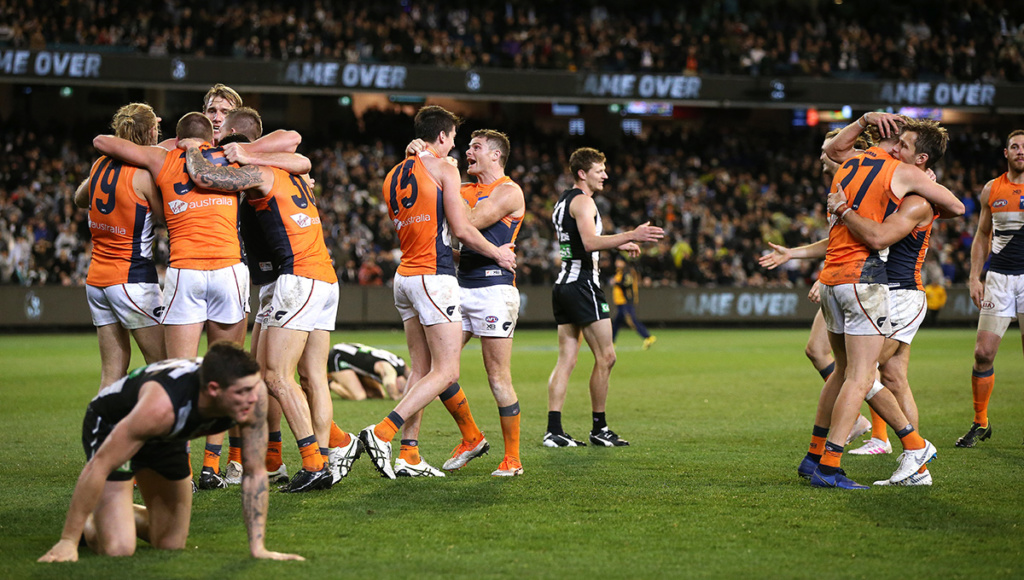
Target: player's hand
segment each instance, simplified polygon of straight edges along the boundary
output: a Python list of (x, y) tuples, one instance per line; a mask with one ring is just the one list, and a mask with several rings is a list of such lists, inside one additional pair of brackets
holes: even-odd
[(970, 279), (968, 285), (971, 298), (974, 304), (980, 309), (982, 300), (984, 299), (984, 284), (978, 279)]
[(45, 554), (36, 561), (40, 562), (74, 562), (78, 560), (78, 543), (70, 540), (62, 539), (56, 544)]
[(792, 253), (789, 248), (769, 242), (768, 245), (772, 248), (772, 252), (761, 256), (758, 260), (760, 266), (769, 270), (774, 269), (792, 259)]
[(188, 139), (178, 140), (177, 143), (177, 148), (186, 150), (193, 147), (198, 147), (203, 144), (203, 140), (196, 138), (186, 138)]
[(406, 156), (412, 156), (417, 155), (423, 151), (427, 150), (427, 145), (425, 141), (417, 138), (413, 140), (407, 145), (406, 152)]
[(513, 244), (509, 243), (501, 246), (498, 249), (500, 256), (496, 261), (498, 266), (511, 272), (514, 272), (516, 267), (516, 258), (513, 250), (514, 248)]
[(276, 552), (264, 549), (256, 553), (253, 553), (253, 557), (257, 559), (282, 560), (286, 560), (305, 561), (305, 558), (299, 555)]
[(816, 280), (812, 286), (808, 294), (808, 298), (811, 302), (816, 304), (820, 303), (820, 282)]
[(874, 112), (870, 112), (864, 116), (866, 124), (873, 124), (877, 126), (880, 134), (883, 139), (895, 136), (899, 134), (905, 121), (900, 115), (890, 113)]
[(628, 242), (619, 246), (617, 249), (621, 251), (627, 252), (627, 255), (631, 258), (635, 258), (640, 256), (641, 250), (637, 244), (632, 242)]
[(246, 165), (251, 164), (251, 159), (248, 155), (242, 143), (230, 143), (223, 146), (224, 157), (231, 163), (236, 163), (240, 165)]
[(664, 236), (664, 230), (659, 227), (650, 225), (650, 222), (646, 222), (633, 230), (633, 242), (653, 242), (662, 239)]
[(827, 199), (827, 208), (829, 213), (833, 215), (837, 215), (837, 209), (844, 205), (848, 205), (847, 197), (841, 185), (837, 185), (837, 190), (830, 193)]

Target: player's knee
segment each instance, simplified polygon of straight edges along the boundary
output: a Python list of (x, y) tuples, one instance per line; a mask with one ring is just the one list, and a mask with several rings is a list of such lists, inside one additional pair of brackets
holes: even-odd
[(154, 540), (152, 545), (155, 549), (164, 550), (181, 550), (185, 548), (186, 540), (185, 538), (169, 537), (163, 537)]
[(97, 553), (101, 555), (113, 557), (125, 557), (134, 555), (136, 544), (135, 537), (126, 538), (115, 538), (109, 539), (103, 542), (98, 546)]
[(613, 349), (604, 353), (597, 359), (599, 364), (604, 367), (610, 370), (615, 364), (617, 359), (617, 355)]
[(989, 367), (993, 364), (997, 349), (984, 344), (977, 344), (975, 348), (974, 355), (975, 363), (976, 367), (986, 368)]

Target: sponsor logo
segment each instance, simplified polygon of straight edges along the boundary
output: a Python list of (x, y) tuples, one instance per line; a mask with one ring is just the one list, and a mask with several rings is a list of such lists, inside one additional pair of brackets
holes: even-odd
[(506, 331), (512, 326), (512, 322), (508, 321), (502, 324), (502, 329)]
[(1004, 199), (1000, 199), (991, 204), (993, 208), (995, 208), (1004, 207), (1008, 205), (1008, 200)]
[(89, 228), (92, 230), (103, 231), (122, 236), (127, 236), (128, 234), (126, 228), (99, 222), (95, 222), (90, 219), (89, 222)]
[(175, 215), (185, 212), (188, 208), (189, 204), (183, 201), (179, 200), (174, 200), (169, 202), (168, 203), (168, 207), (171, 211)]
[(572, 259), (572, 250), (570, 244), (561, 244), (559, 250), (560, 257), (564, 259)]
[(984, 300), (980, 302), (980, 308), (983, 310), (995, 309), (995, 305), (993, 302)]
[(427, 222), (431, 222), (431, 216), (428, 214), (422, 214), (413, 216), (405, 220), (394, 220), (396, 231), (406, 226), (411, 225), (416, 223)]
[(608, 304), (603, 302), (600, 306), (600, 309), (602, 313), (608, 313), (609, 311), (609, 306)]
[(1024, 210), (1024, 197), (1020, 197), (1022, 198), (1019, 198), (1019, 209), (1020, 209)]
[(272, 262), (262, 261), (258, 263), (259, 270), (265, 272), (269, 272), (273, 270)]
[(499, 320), (498, 319), (497, 317), (492, 315), (493, 316), (487, 316), (484, 320), (488, 323), (495, 323)]
[(319, 217), (311, 217), (305, 214), (297, 213), (290, 216), (290, 217), (300, 228), (304, 228), (308, 227), (312, 225), (318, 225), (322, 222)]
[(495, 324), (487, 324), (486, 326), (486, 330), (495, 330), (496, 326)]
[(485, 277), (500, 277), (502, 274), (502, 270), (500, 269), (488, 269), (484, 271)]

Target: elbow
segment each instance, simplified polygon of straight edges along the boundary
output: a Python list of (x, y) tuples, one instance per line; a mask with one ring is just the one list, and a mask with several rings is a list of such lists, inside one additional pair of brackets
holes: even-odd
[(301, 134), (295, 131), (283, 130), (281, 132), (282, 143), (285, 147), (285, 150), (293, 153), (296, 151), (302, 140)]
[(301, 161), (300, 169), (299, 174), (307, 174), (311, 172), (312, 166), (311, 161), (307, 157), (300, 155)]
[(882, 240), (876, 237), (872, 236), (864, 240), (865, 245), (872, 251), (879, 251), (884, 249), (889, 246)]
[(107, 136), (103, 135), (99, 135), (94, 138), (93, 143), (94, 148), (101, 152), (105, 154), (109, 153), (109, 151), (106, 147), (107, 140)]

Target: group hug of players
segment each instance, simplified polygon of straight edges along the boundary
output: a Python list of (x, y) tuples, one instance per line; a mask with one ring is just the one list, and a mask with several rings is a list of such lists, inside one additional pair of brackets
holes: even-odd
[[(119, 109), (111, 125), (115, 134), (95, 137), (94, 145), (102, 154), (74, 196), (79, 207), (88, 208), (93, 247), (86, 292), (101, 346), (101, 390), (89, 405), (83, 425), (83, 443), (88, 461), (75, 487), (62, 537), (39, 561), (76, 561), (80, 543), (104, 555), (132, 555), (138, 537), (162, 549), (182, 549), (187, 538), (193, 491), (188, 441), (207, 436), (199, 489), (240, 484), (251, 553), (256, 558), (300, 559), (264, 548), (269, 483), (284, 482), (281, 492), (325, 490), (346, 476), (353, 462), (365, 451), (383, 477), (445, 476), (420, 457), (417, 440), (423, 408), (438, 397), (454, 418), (463, 437), (442, 469), (454, 471), (490, 450), (458, 383), (460, 350), (473, 336), (480, 339), (488, 380), (498, 406), (505, 451), (494, 477), (522, 475), (519, 453), (519, 404), (511, 382), (511, 341), (519, 311), (513, 245), (526, 209), (522, 189), (503, 174), (510, 147), (506, 135), (490, 129), (474, 132), (466, 155), (475, 183), (463, 185), (450, 153), (461, 119), (441, 107), (426, 106), (417, 114), (408, 156), (387, 175), (382, 192), (400, 239), (402, 257), (394, 282), (395, 303), (402, 318), (410, 354), (410, 369), (363, 345), (329, 345), (338, 309), (338, 281), (324, 241), (306, 157), (295, 153), (301, 136), (288, 130), (262, 135), (262, 119), (231, 88), (217, 84), (205, 95), (203, 112), (188, 113), (177, 122), (175, 138), (159, 143), (159, 118), (147, 104), (133, 103)], [(585, 147), (572, 155), (575, 187), (562, 194), (554, 220), (562, 247), (563, 271), (552, 300), (559, 327), (559, 363), (552, 374), (547, 447), (581, 446), (561, 428), (561, 408), (583, 336), (598, 357), (591, 380), (593, 419), (590, 442), (609, 448), (629, 445), (606, 426), (604, 405), (614, 353), (608, 306), (600, 287), (597, 251), (615, 248), (637, 256), (640, 243), (661, 239), (664, 231), (647, 223), (625, 233), (604, 235), (593, 196), (607, 177), (602, 153)], [(333, 422), (332, 390), (349, 399), (375, 392), (401, 400), (392, 412), (354, 437)], [(290, 480), (281, 458), (281, 414), (296, 438), (303, 465)], [(171, 250), (162, 290), (153, 258), (154, 226), (165, 222)], [(249, 352), (244, 351), (250, 283), (261, 288)], [(128, 374), (132, 336), (149, 364)], [(229, 430), (229, 462), (224, 474), (219, 469), (224, 431)], [(402, 431), (399, 457), (393, 460), (391, 440)], [(203, 330), (211, 346), (202, 358), (197, 356)], [(137, 486), (146, 505), (133, 505), (132, 487)], [(461, 251), (452, 249), (452, 235), (461, 242)]]
[[(831, 225), (827, 240), (792, 249), (771, 244), (773, 251), (760, 259), (761, 265), (772, 269), (794, 258), (825, 258), (824, 264), (810, 297), (821, 304), (806, 351), (826, 382), (820, 394), (809, 449), (798, 468), (798, 474), (817, 487), (869, 489), (847, 476), (840, 464), (845, 445), (870, 429), (872, 437), (852, 454), (883, 454), (892, 452), (885, 425), (892, 426), (904, 449), (890, 478), (873, 482), (877, 485), (926, 486), (934, 483), (928, 465), (936, 456), (935, 446), (919, 434), (918, 410), (907, 377), (911, 343), (927, 311), (921, 273), (934, 220), (962, 216), (965, 206), (946, 188), (936, 182), (931, 168), (945, 155), (949, 135), (937, 122), (911, 119), (884, 113), (869, 113), (846, 127), (826, 135), (821, 157), (825, 172), (834, 176), (827, 203)], [(981, 309), (972, 378), (975, 418), (968, 433), (956, 441), (956, 447), (969, 448), (992, 436), (986, 412), (994, 381), (993, 362), (999, 343), (1009, 324), (1024, 308), (1024, 194), (1024, 130), (1009, 133), (1004, 151), (1009, 170), (984, 186), (980, 200), (981, 212), (971, 254), (970, 291), (973, 302)], [(858, 413), (862, 401), (867, 401), (873, 413), (870, 423)], [(991, 258), (985, 283), (980, 282), (991, 250)]]

